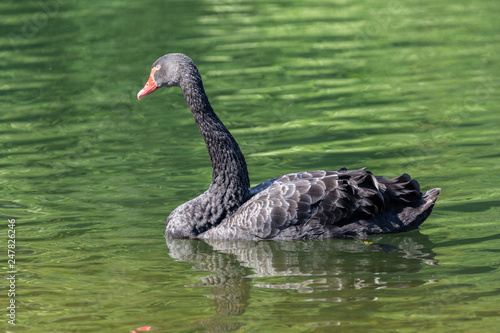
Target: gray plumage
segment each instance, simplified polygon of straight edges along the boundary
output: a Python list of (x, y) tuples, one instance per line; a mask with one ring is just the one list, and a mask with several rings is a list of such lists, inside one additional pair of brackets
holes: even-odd
[(161, 87), (180, 86), (205, 142), (213, 167), (212, 182), (206, 192), (176, 208), (167, 219), (165, 236), (169, 238), (196, 238), (208, 240), (285, 240), (330, 238), (359, 235), (402, 232), (417, 228), (429, 215), (440, 192), (439, 187), (421, 194), (418, 182), (406, 174), (390, 179), (374, 175), (364, 169), (349, 171), (344, 168), (334, 171), (318, 171), (293, 173), (274, 178), (250, 189), (246, 162), (237, 143), (212, 109), (204, 90), (201, 77), (193, 61), (183, 54), (174, 53), (163, 56), (154, 63), (150, 79), (154, 81), (154, 87), (144, 88), (138, 95), (138, 99)]

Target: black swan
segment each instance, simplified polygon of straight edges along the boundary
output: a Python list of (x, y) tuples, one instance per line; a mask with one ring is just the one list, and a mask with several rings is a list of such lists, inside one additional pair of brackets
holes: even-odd
[(350, 171), (344, 168), (334, 171), (319, 171), (292, 173), (272, 179), (250, 188), (250, 184), (245, 159), (236, 141), (214, 112), (203, 87), (202, 79), (194, 62), (184, 54), (174, 53), (162, 56), (153, 63), (149, 79), (137, 96), (139, 100), (159, 88), (176, 86), (181, 88), (188, 106), (192, 113), (206, 144), (213, 168), (212, 182), (206, 192), (176, 208), (166, 220), (165, 238), (195, 238), (207, 240), (284, 240), (317, 239), (373, 234), (404, 232), (418, 227), (429, 215), (440, 192), (439, 187), (421, 194), (418, 182), (406, 174), (390, 179), (374, 175), (364, 169)]

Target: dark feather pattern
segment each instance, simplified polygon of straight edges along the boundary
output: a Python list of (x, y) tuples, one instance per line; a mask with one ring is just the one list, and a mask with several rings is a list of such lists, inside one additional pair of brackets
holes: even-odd
[(199, 237), (203, 239), (246, 240), (269, 240), (314, 239), (407, 231), (418, 227), (430, 213), (439, 190), (431, 190), (423, 196), (420, 192), (418, 183), (406, 174), (392, 179), (374, 176), (364, 169), (349, 171), (343, 168), (336, 171), (315, 171), (289, 174), (276, 178), (270, 186), (257, 193), (217, 227), (207, 231)]
[(398, 177), (390, 179), (374, 175), (364, 169), (348, 171), (345, 167), (335, 171), (319, 171), (292, 173), (275, 178), (250, 188), (246, 162), (235, 140), (214, 112), (205, 93), (200, 75), (193, 61), (183, 54), (167, 54), (156, 61), (153, 66), (156, 70), (151, 74), (157, 87), (180, 86), (189, 107), (204, 139), (213, 167), (212, 182), (206, 192), (176, 208), (167, 219), (165, 236), (169, 238), (198, 238), (208, 240), (282, 240), (318, 239), (373, 234), (402, 232), (417, 228), (429, 215), (440, 192), (439, 187), (421, 194), (418, 182), (405, 173)]

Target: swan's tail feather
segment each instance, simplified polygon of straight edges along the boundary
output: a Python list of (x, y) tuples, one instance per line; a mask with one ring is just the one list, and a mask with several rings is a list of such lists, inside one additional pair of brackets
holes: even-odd
[(401, 220), (406, 226), (408, 230), (415, 229), (419, 227), (427, 218), (431, 213), (438, 196), (439, 196), (441, 189), (439, 188), (434, 188), (424, 193), (421, 198), (422, 202), (421, 204), (415, 207), (410, 206), (405, 208), (402, 212), (398, 215)]

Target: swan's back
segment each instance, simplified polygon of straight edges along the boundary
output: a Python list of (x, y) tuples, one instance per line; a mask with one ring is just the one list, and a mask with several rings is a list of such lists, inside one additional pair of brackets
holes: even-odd
[(350, 171), (343, 168), (336, 171), (319, 171), (295, 173), (285, 175), (258, 185), (251, 190), (252, 197), (219, 225), (200, 235), (201, 239), (242, 240), (283, 240), (328, 238), (368, 234), (400, 232), (417, 228), (431, 212), (434, 203), (439, 193), (439, 189), (434, 189), (422, 195), (418, 182), (406, 174), (392, 179), (372, 176), (372, 173), (363, 169)]

